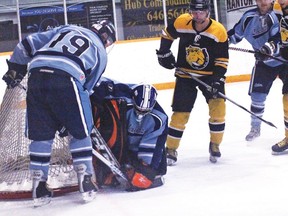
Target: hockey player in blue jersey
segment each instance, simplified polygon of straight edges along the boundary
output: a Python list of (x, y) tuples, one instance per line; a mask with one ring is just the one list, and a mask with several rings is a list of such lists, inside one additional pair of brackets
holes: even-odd
[(51, 153), (52, 144), (57, 130), (65, 131), (70, 137), (70, 149), (73, 160), (73, 165), (78, 177), (79, 189), (84, 200), (87, 201), (94, 199), (97, 189), (95, 182), (94, 184), (95, 175), (92, 163), (92, 146), (90, 135), (93, 125), (93, 119), (89, 97), (93, 92), (93, 88), (98, 81), (105, 69), (107, 62), (107, 54), (105, 48), (111, 45), (116, 41), (114, 25), (109, 21), (104, 20), (95, 24), (89, 29), (72, 25), (60, 26), (48, 31), (32, 34), (23, 39), (16, 47), (8, 63), (8, 70), (3, 77), (9, 88), (13, 88), (19, 84), (28, 70), (27, 107), (27, 111), (26, 134), (32, 141), (29, 147), (30, 159), (30, 167), (33, 183), (32, 194), (35, 206), (41, 205), (49, 203), (53, 194), (47, 187), (47, 182)]
[[(94, 116), (95, 122), (100, 121), (100, 125), (99, 130), (108, 144), (121, 165), (124, 173), (126, 174), (130, 184), (129, 190), (133, 191), (146, 189), (163, 185), (162, 176), (166, 174), (166, 157), (165, 146), (168, 130), (167, 122), (168, 118), (161, 106), (156, 102), (157, 93), (156, 89), (150, 84), (142, 84), (136, 85), (119, 83), (106, 78), (94, 89), (96, 93), (91, 96), (92, 104), (98, 107), (98, 111)], [(120, 118), (121, 126), (117, 128), (113, 126), (119, 117), (118, 113), (122, 113), (116, 108), (115, 101), (118, 105), (117, 99), (125, 100), (125, 113), (123, 119)], [(108, 184), (108, 178), (101, 173), (102, 179), (97, 177), (97, 181), (99, 181), (99, 185), (103, 185)], [(124, 134), (111, 144), (113, 134), (119, 134), (121, 130)], [(105, 106), (104, 110), (99, 114), (99, 107)], [(105, 123), (109, 128), (113, 128), (109, 134)], [(114, 113), (107, 117), (107, 112)], [(96, 168), (96, 173), (101, 170)], [(110, 124), (109, 118), (113, 119)]]
[[(264, 113), (265, 104), (266, 98), (274, 81), (278, 75), (284, 84), (282, 91), (283, 95), (288, 92), (287, 83), (285, 83), (287, 79), (287, 65), (266, 56), (269, 55), (279, 57), (280, 28), (278, 19), (273, 9), (273, 0), (256, 0), (257, 8), (252, 9), (245, 12), (237, 24), (232, 29), (228, 31), (229, 39), (230, 43), (236, 44), (245, 38), (252, 46), (256, 52), (255, 57), (256, 61), (251, 76), (249, 91), (249, 95), (251, 96), (251, 111), (261, 118)], [(251, 141), (260, 136), (261, 122), (258, 118), (251, 116), (251, 129), (245, 139)]]

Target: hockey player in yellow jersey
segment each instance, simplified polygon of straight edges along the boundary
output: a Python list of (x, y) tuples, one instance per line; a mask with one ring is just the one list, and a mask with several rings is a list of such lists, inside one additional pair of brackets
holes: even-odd
[[(275, 1), (273, 9), (277, 16), (279, 20), (280, 24), (280, 32), (281, 36), (280, 49), (280, 53), (283, 58), (283, 59), (288, 60), (288, 0), (279, 0)], [(283, 70), (286, 75), (282, 80), (283, 84), (283, 89), (282, 91), (283, 95), (282, 99), (283, 103), (284, 117), (285, 132), (285, 136), (284, 139), (272, 146), (272, 154), (275, 155), (281, 154), (283, 153), (287, 153), (288, 145), (288, 86), (287, 73), (288, 68), (285, 69), (287, 70)]]
[[(190, 9), (189, 13), (180, 15), (174, 22), (163, 30), (160, 47), (157, 51), (158, 60), (159, 64), (165, 68), (170, 69), (176, 68), (175, 72), (176, 80), (172, 104), (173, 113), (169, 125), (169, 130), (166, 145), (168, 166), (174, 164), (177, 160), (177, 150), (180, 144), (180, 141), (184, 132), (185, 126), (189, 119), (190, 114), (196, 100), (198, 89), (201, 91), (209, 107), (209, 117), (210, 141), (209, 145), (210, 161), (215, 163), (221, 155), (219, 147), (223, 137), (225, 126), (225, 119), (226, 109), (225, 100), (218, 95), (218, 91), (225, 95), (225, 72), (226, 74), (229, 59), (228, 50), (228, 38), (226, 30), (222, 24), (210, 18), (210, 0), (192, 0), (189, 5)], [(177, 61), (170, 49), (173, 41), (179, 37), (179, 43)], [(191, 74), (212, 87), (212, 92), (198, 82), (193, 79), (188, 75), (183, 74), (183, 71)], [(202, 132), (198, 131), (194, 131), (194, 135)], [(191, 143), (193, 143), (193, 134), (191, 134)]]

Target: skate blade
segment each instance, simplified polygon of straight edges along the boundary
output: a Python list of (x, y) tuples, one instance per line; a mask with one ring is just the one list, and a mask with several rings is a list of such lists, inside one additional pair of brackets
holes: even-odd
[(175, 160), (168, 158), (167, 159), (167, 166), (172, 166), (177, 162)]
[(259, 135), (251, 137), (245, 137), (245, 139), (248, 143), (249, 142), (253, 141), (259, 137), (260, 137), (260, 133)]
[(217, 157), (210, 155), (209, 159), (211, 163), (217, 163), (218, 157)]
[(274, 155), (284, 155), (288, 154), (288, 151), (284, 150), (283, 152), (275, 152), (272, 150), (271, 154)]
[(89, 202), (93, 201), (96, 197), (97, 192), (95, 191), (90, 191), (88, 192), (83, 192), (82, 194), (82, 198), (84, 201), (85, 202)]
[(43, 197), (39, 198), (34, 198), (33, 200), (34, 208), (40, 207), (48, 204), (51, 202), (51, 197)]
[(160, 177), (156, 177), (153, 182), (151, 186), (149, 187), (152, 188), (153, 188), (161, 186), (165, 184), (165, 180), (163, 176), (158, 176)]

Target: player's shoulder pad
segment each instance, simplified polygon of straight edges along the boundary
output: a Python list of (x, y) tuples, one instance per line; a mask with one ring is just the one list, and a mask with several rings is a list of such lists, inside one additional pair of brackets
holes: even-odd
[(280, 5), (278, 2), (279, 1), (276, 1), (273, 6), (273, 10), (276, 14), (277, 15), (281, 15), (282, 17), (283, 13)]
[(166, 122), (168, 121), (168, 117), (166, 113), (163, 108), (162, 108), (158, 102), (157, 101), (151, 113), (153, 116), (154, 114), (154, 117), (158, 118), (158, 119), (161, 123), (161, 125)]
[(192, 21), (192, 15), (188, 13), (185, 13), (176, 18), (175, 22), (174, 20), (174, 25), (175, 29), (184, 29), (191, 28), (191, 25), (187, 25)]
[(212, 38), (214, 38), (215, 41), (219, 42), (223, 42), (227, 41), (228, 37), (227, 31), (225, 27), (219, 22), (218, 22), (213, 19), (211, 19), (212, 21), (211, 26), (207, 29), (208, 33), (210, 33)]

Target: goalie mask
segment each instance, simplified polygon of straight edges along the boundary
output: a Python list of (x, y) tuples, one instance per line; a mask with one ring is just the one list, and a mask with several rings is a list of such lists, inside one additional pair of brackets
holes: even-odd
[(137, 121), (141, 121), (145, 115), (152, 111), (153, 108), (156, 103), (157, 93), (157, 91), (154, 86), (153, 86), (149, 84), (141, 84), (139, 85), (138, 85), (132, 89), (132, 96), (134, 105), (134, 109), (136, 113), (137, 117)]
[(113, 23), (107, 20), (103, 20), (99, 22), (96, 22), (98, 23), (92, 25), (91, 30), (97, 34), (101, 39), (105, 47), (107, 47), (113, 44), (116, 40), (116, 31), (114, 26)]

